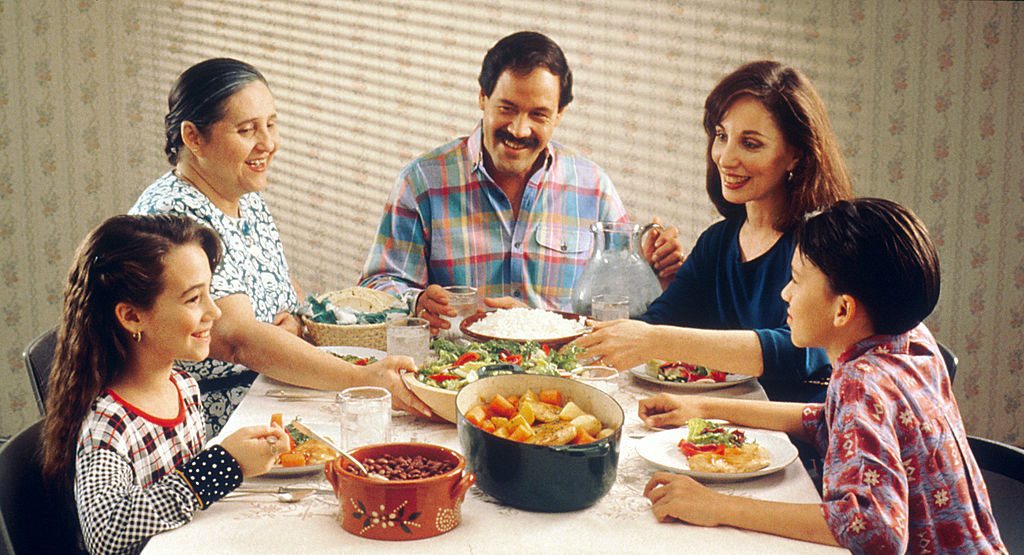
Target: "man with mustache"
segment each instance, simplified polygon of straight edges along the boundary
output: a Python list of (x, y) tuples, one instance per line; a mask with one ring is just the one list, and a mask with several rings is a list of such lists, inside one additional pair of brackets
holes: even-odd
[[(479, 78), (482, 121), (472, 133), (420, 156), (402, 171), (388, 201), (375, 240), (364, 266), (361, 285), (402, 295), (417, 314), (429, 320), (433, 328), (446, 329), (450, 325), (440, 315), (455, 316), (442, 285), (467, 285), (476, 287), (490, 307), (525, 306), (570, 311), (573, 285), (587, 264), (592, 244), (591, 224), (596, 221), (626, 221), (628, 216), (610, 178), (594, 163), (549, 140), (572, 99), (572, 74), (561, 48), (549, 38), (537, 32), (519, 32), (503, 38), (486, 53)], [(644, 253), (665, 285), (684, 260), (677, 228), (669, 227), (645, 240)]]

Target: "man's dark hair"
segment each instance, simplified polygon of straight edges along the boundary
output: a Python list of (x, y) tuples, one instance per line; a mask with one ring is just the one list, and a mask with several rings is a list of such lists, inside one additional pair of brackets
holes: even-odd
[(837, 202), (819, 214), (809, 217), (798, 226), (797, 244), (803, 256), (824, 273), (834, 293), (851, 295), (865, 307), (876, 333), (893, 335), (903, 333), (913, 328), (932, 312), (937, 303), (940, 292), (940, 270), (937, 252), (923, 223), (908, 209), (892, 201), (876, 198), (862, 198)]
[(572, 101), (572, 73), (562, 50), (556, 43), (546, 36), (537, 32), (523, 31), (505, 37), (497, 42), (485, 55), (479, 77), (479, 84), (485, 96), (491, 95), (500, 76), (507, 70), (519, 76), (527, 75), (535, 69), (543, 66), (558, 78), (560, 83), (559, 111)]

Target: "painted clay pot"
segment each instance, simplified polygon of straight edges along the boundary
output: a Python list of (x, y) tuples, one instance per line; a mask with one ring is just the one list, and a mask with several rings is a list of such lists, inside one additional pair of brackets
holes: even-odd
[(349, 452), (360, 461), (388, 454), (396, 457), (421, 455), (427, 459), (452, 462), (455, 467), (444, 474), (417, 480), (383, 480), (362, 476), (356, 468), (344, 459), (340, 458), (325, 465), (325, 476), (332, 486), (339, 502), (339, 521), (344, 530), (361, 537), (383, 540), (415, 540), (439, 535), (456, 527), (461, 522), (461, 505), (467, 491), (475, 482), (475, 474), (466, 471), (465, 459), (458, 453), (442, 446), (418, 443), (393, 443), (363, 446)]

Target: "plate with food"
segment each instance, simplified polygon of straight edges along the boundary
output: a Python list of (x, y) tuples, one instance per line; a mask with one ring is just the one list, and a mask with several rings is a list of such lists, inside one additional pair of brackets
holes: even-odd
[[(279, 454), (272, 469), (268, 472), (267, 476), (287, 477), (322, 472), (324, 464), (340, 456), (335, 450), (324, 443), (300, 432), (290, 423), (283, 426), (291, 438), (290, 450)], [(271, 425), (282, 425), (283, 417), (282, 413), (274, 413), (271, 418)], [(326, 426), (302, 422), (308, 426), (318, 431)]]
[(437, 339), (431, 342), (431, 348), (436, 355), (435, 359), (419, 367), (417, 371), (402, 374), (409, 388), (438, 415), (452, 423), (456, 422), (455, 396), (462, 387), (486, 375), (519, 373), (558, 376), (568, 373), (578, 366), (577, 355), (582, 351), (574, 346), (567, 346), (557, 349), (534, 342), (522, 342), (499, 340), (463, 344), (444, 339)]
[(634, 367), (629, 370), (631, 374), (642, 380), (676, 389), (694, 391), (702, 391), (729, 387), (753, 380), (753, 376), (729, 373), (717, 371), (679, 361), (667, 362), (652, 359), (645, 364)]
[(363, 366), (374, 363), (387, 356), (386, 352), (375, 349), (351, 346), (320, 346), (319, 348), (337, 357), (347, 361), (353, 364)]
[(662, 431), (646, 437), (638, 442), (636, 448), (639, 455), (653, 465), (661, 469), (686, 475), (702, 481), (717, 482), (740, 481), (779, 472), (798, 457), (797, 449), (785, 434), (764, 430), (729, 426), (719, 421), (712, 421), (696, 418), (690, 420), (686, 426)]
[(587, 332), (586, 317), (571, 313), (528, 308), (510, 308), (478, 313), (468, 317), (460, 324), (460, 330), (466, 336), (476, 341), (502, 340), (524, 342), (531, 341), (551, 347), (559, 347), (572, 341)]

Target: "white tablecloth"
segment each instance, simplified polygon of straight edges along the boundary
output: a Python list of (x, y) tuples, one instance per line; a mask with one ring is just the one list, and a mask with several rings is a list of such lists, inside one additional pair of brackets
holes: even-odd
[[(338, 504), (332, 493), (315, 495), (294, 504), (281, 504), (268, 494), (221, 500), (197, 515), (191, 523), (153, 538), (144, 551), (145, 555), (195, 553), (213, 553), (254, 555), (264, 553), (375, 553), (483, 553), (490, 554), (651, 553), (670, 551), (704, 553), (813, 553), (846, 552), (838, 549), (725, 527), (706, 528), (680, 523), (659, 523), (654, 517), (648, 500), (642, 496), (643, 488), (655, 469), (636, 453), (635, 443), (650, 432), (636, 416), (638, 399), (657, 393), (660, 387), (623, 374), (615, 396), (628, 415), (622, 437), (617, 479), (611, 491), (590, 509), (568, 513), (532, 513), (500, 505), (475, 487), (471, 488), (462, 507), (463, 523), (446, 534), (418, 541), (387, 542), (361, 538), (345, 532), (337, 522)], [(340, 429), (336, 405), (328, 392), (316, 400), (282, 401), (265, 395), (270, 389), (314, 393), (260, 376), (226, 425), (225, 434), (247, 425), (267, 424), (272, 413), (282, 412), (286, 421), (297, 415), (317, 431), (337, 439)], [(750, 481), (712, 485), (716, 490), (760, 499), (804, 503), (821, 501), (799, 459), (778, 473)], [(436, 443), (461, 451), (455, 425), (422, 421), (402, 412), (393, 412), (393, 440)], [(263, 477), (246, 480), (245, 486), (306, 486), (330, 489), (322, 473), (295, 477)], [(708, 393), (739, 398), (765, 399), (763, 389), (755, 381)]]

